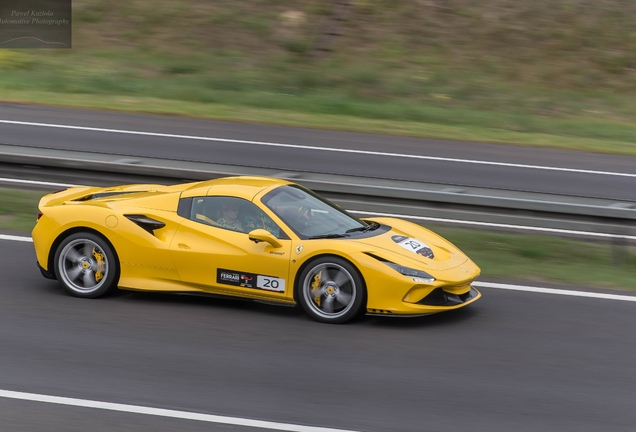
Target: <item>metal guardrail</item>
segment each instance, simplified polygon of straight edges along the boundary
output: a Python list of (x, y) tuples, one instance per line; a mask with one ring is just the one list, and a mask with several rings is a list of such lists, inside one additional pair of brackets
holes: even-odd
[[(28, 167), (43, 167), (49, 170), (46, 175), (71, 178), (77, 183), (92, 184), (96, 173), (109, 177), (111, 185), (121, 180), (143, 182), (148, 179), (170, 181), (211, 179), (231, 175), (256, 175), (282, 177), (304, 185), (330, 198), (347, 208), (364, 212), (400, 214), (404, 216), (432, 220), (442, 219), (468, 223), (505, 225), (514, 230), (514, 225), (553, 231), (561, 235), (592, 236), (611, 238), (618, 244), (636, 239), (636, 203), (623, 201), (468, 187), (460, 187), (417, 182), (314, 173), (285, 171), (279, 169), (213, 164), (191, 161), (173, 160), (6, 145), (0, 145), (0, 172), (14, 166), (13, 175), (26, 172)], [(23, 168), (16, 171), (16, 165)]]

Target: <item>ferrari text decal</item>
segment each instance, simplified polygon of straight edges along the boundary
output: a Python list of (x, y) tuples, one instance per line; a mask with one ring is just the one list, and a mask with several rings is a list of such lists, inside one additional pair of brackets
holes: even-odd
[(285, 292), (285, 280), (277, 277), (234, 271), (235, 270), (217, 269), (217, 283), (241, 287), (259, 289), (278, 292)]
[(217, 283), (250, 288), (254, 288), (255, 277), (256, 275), (248, 273), (237, 272), (235, 271), (223, 269), (217, 269)]
[(392, 240), (405, 249), (406, 249), (419, 255), (427, 257), (432, 259), (434, 256), (433, 252), (430, 247), (423, 243), (415, 239), (404, 236), (395, 235), (392, 236)]

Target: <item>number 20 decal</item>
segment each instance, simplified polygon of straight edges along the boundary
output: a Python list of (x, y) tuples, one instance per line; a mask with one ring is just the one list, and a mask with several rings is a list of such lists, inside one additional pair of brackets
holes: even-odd
[(411, 239), (412, 240), (405, 241), (401, 243), (400, 244), (415, 251), (416, 250), (421, 249), (419, 248), (426, 246), (416, 241)]
[(278, 292), (285, 292), (285, 280), (283, 279), (273, 277), (258, 275), (257, 280), (257, 287), (262, 289), (267, 290)]
[(431, 248), (425, 244), (418, 241), (412, 238), (400, 235), (392, 236), (392, 240), (400, 246), (405, 249), (415, 253), (422, 256), (432, 259), (434, 258), (434, 254)]

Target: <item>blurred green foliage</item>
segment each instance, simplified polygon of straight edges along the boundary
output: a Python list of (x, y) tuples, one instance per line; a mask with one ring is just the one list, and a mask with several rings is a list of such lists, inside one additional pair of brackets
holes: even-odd
[(3, 89), (136, 97), (152, 97), (166, 101), (226, 104), (256, 108), (465, 127), (505, 131), (519, 135), (536, 134), (608, 140), (606, 151), (613, 151), (612, 141), (636, 144), (636, 101), (632, 96), (636, 89), (636, 3), (625, 0), (536, 0), (530, 3), (513, 0), (429, 0), (425, 1), (355, 0), (341, 36), (334, 38), (333, 52), (319, 59), (312, 54), (315, 41), (329, 21), (329, 2), (322, 0), (246, 0), (239, 2), (227, 0), (74, 0), (74, 49), (69, 50), (0, 51), (0, 96)]
[(636, 265), (636, 248), (625, 246), (625, 262), (621, 265), (617, 265), (613, 262), (614, 254), (613, 246), (607, 241), (579, 240), (543, 235), (520, 233), (512, 233), (442, 226), (427, 226), (451, 241), (470, 257), (481, 267), (483, 277), (532, 282), (558, 283), (579, 286), (636, 289), (636, 280), (633, 276)]
[(0, 229), (13, 231), (24, 232), (31, 231), (35, 224), (38, 211), (38, 200), (48, 192), (6, 189), (0, 188)]
[(29, 68), (32, 64), (32, 58), (26, 54), (19, 52), (7, 50), (0, 50), (0, 70), (7, 72), (16, 72), (25, 70)]

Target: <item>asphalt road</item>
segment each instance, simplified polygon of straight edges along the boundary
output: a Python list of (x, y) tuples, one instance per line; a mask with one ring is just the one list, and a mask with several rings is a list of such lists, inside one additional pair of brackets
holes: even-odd
[[(636, 416), (632, 406), (636, 395), (636, 348), (630, 341), (636, 318), (636, 303), (484, 289), (484, 298), (470, 307), (450, 313), (414, 319), (365, 318), (344, 327), (317, 324), (295, 309), (217, 299), (124, 292), (103, 300), (82, 300), (69, 297), (54, 282), (43, 279), (37, 270), (31, 244), (0, 241), (0, 389), (298, 424), (367, 431), (632, 431)], [(24, 125), (0, 124), (0, 142), (11, 144), (301, 170), (621, 199), (636, 201), (636, 178), (501, 166), (263, 146), (224, 141), (217, 142)], [(636, 174), (636, 158), (526, 148), (253, 125), (0, 104), (0, 119), (280, 143), (626, 173)], [(17, 431), (245, 431), (254, 429), (0, 398), (0, 430)]]
[[(416, 319), (364, 318), (349, 325), (338, 326), (315, 323), (295, 309), (217, 299), (126, 292), (101, 300), (80, 300), (64, 294), (55, 282), (42, 279), (34, 265), (33, 244), (0, 240), (0, 389), (308, 425), (366, 431), (496, 432), (555, 431), (563, 432), (632, 431), (636, 420), (636, 368), (636, 346), (632, 343), (636, 303), (485, 289), (483, 299), (459, 311)], [(245, 431), (253, 429), (0, 398), (0, 430), (14, 431)]]
[[(125, 155), (180, 159), (240, 165), (408, 180), (456, 185), (473, 186), (636, 201), (636, 178), (575, 172), (551, 171), (518, 167), (490, 165), (365, 154), (356, 154), (304, 148), (285, 148), (224, 141), (208, 141), (178, 138), (9, 124), (0, 124), (0, 143), (120, 154)], [(74, 110), (24, 105), (0, 104), (0, 120), (7, 120), (218, 138), (222, 140), (245, 140), (351, 150), (358, 150), (554, 167), (636, 174), (636, 157), (631, 157), (509, 146), (327, 131), (199, 120)]]

